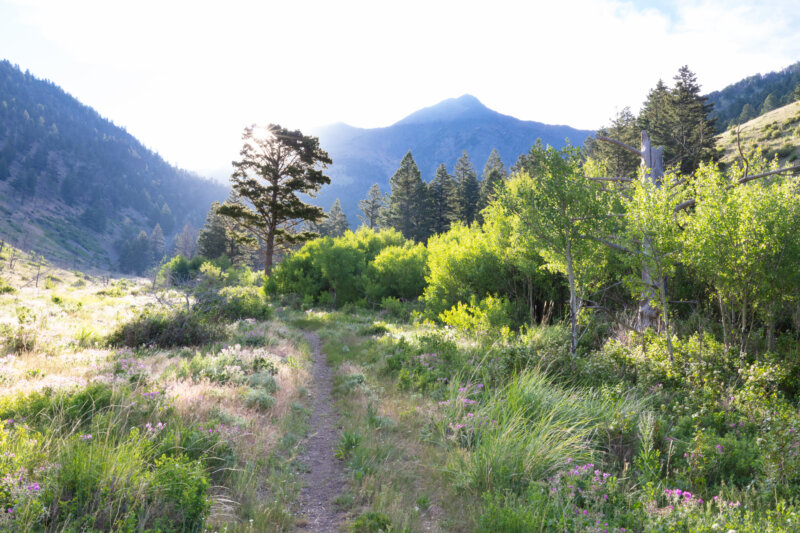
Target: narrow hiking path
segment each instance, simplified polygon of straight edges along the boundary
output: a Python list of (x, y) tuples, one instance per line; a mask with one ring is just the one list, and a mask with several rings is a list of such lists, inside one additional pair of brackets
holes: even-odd
[(298, 522), (301, 531), (326, 532), (339, 532), (344, 513), (337, 511), (333, 503), (336, 497), (342, 494), (347, 484), (342, 464), (334, 456), (338, 435), (337, 422), (338, 416), (334, 409), (332, 372), (321, 349), (319, 336), (310, 332), (304, 332), (304, 337), (311, 347), (313, 359), (312, 371), (313, 383), (310, 392), (312, 399), (309, 438), (301, 460), (308, 467), (308, 471), (304, 476), (304, 486), (301, 492), (300, 507), (305, 522)]

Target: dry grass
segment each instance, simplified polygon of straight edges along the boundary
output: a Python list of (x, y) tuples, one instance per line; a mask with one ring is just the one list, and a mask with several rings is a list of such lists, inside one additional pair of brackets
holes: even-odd
[[(773, 154), (787, 144), (793, 147), (791, 151), (787, 150), (787, 154), (779, 158), (782, 163), (788, 162), (793, 156), (795, 165), (800, 157), (800, 100), (769, 112), (743, 124), (740, 128), (740, 136), (742, 148), (746, 156), (754, 147), (759, 147), (766, 153)], [(723, 152), (722, 162), (731, 162), (740, 158), (739, 150), (737, 144), (736, 130), (730, 130), (718, 136), (718, 146)]]
[[(231, 442), (242, 471), (230, 477), (233, 487), (213, 487), (214, 506), (208, 523), (222, 527), (239, 520), (241, 501), (248, 500), (248, 511), (269, 524), (271, 513), (285, 516), (290, 503), (283, 496), (281, 502), (267, 499), (268, 475), (287, 480), (292, 474), (266, 469), (264, 461), (279, 444), (287, 426), (286, 419), (292, 419), (292, 431), (297, 432), (303, 414), (294, 407), (304, 399), (311, 378), (308, 371), (309, 352), (296, 331), (279, 321), (262, 322), (243, 320), (229, 328), (229, 349), (235, 350), (249, 373), (251, 363), (259, 357), (273, 364), (277, 386), (272, 407), (264, 411), (245, 405), (247, 386), (238, 382), (221, 384), (208, 381), (178, 378), (175, 370), (194, 349), (118, 351), (103, 345), (105, 336), (146, 308), (161, 309), (166, 301), (182, 306), (184, 300), (175, 293), (158, 300), (150, 294), (150, 282), (145, 279), (106, 279), (53, 268), (42, 268), (37, 287), (35, 277), (38, 266), (28, 257), (17, 252), (13, 270), (9, 268), (9, 250), (7, 246), (0, 258), (0, 277), (16, 291), (0, 295), (0, 395), (26, 393), (47, 388), (56, 389), (80, 387), (93, 382), (117, 383), (120, 379), (113, 374), (115, 363), (122, 358), (133, 358), (142, 366), (150, 388), (164, 391), (180, 417), (188, 425), (204, 426), (229, 421), (242, 429)], [(234, 344), (234, 335), (252, 329), (264, 330), (267, 341), (264, 347), (243, 347)], [(14, 337), (20, 328), (35, 335), (36, 342), (27, 349), (15, 348)], [(218, 346), (197, 348), (209, 357), (215, 357)], [(22, 322), (17, 318), (22, 307), (31, 319)], [(292, 467), (288, 464), (282, 467), (288, 472)]]

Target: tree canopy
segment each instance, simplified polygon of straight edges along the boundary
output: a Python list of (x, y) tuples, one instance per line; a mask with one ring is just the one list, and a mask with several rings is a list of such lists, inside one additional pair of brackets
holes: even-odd
[(218, 213), (236, 220), (265, 244), (265, 275), (270, 276), (276, 247), (298, 244), (313, 237), (315, 233), (299, 229), (303, 222), (317, 222), (325, 216), (322, 208), (302, 202), (298, 194), (312, 195), (319, 191), (322, 185), (330, 183), (330, 178), (322, 172), (332, 161), (326, 152), (320, 148), (318, 138), (304, 135), (298, 130), (289, 130), (272, 123), (265, 128), (259, 128), (255, 125), (245, 128), (242, 138), (244, 142), (240, 155), (242, 159), (232, 162), (235, 170), (231, 178), (233, 190), (244, 202), (227, 202), (219, 208)]

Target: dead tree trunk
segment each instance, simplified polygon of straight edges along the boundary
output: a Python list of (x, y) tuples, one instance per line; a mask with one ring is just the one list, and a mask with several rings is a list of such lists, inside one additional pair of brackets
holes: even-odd
[[(639, 304), (637, 319), (637, 331), (642, 332), (649, 328), (657, 325), (659, 311), (651, 303), (658, 295), (649, 271), (646, 266), (642, 271), (642, 282), (644, 287)], [(644, 178), (660, 188), (664, 174), (663, 161), (663, 147), (652, 147), (647, 131), (641, 131), (641, 146), (642, 166)], [(643, 253), (650, 254), (651, 248), (648, 239), (644, 239)], [(664, 283), (664, 279), (654, 281), (660, 285)]]

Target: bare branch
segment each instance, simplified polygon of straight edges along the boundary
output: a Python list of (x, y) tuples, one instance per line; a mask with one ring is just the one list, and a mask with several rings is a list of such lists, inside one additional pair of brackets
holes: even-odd
[(745, 164), (745, 168), (744, 175), (747, 176), (749, 169), (749, 161), (745, 156), (742, 149), (741, 144), (740, 133), (741, 129), (741, 125), (737, 125), (736, 131), (737, 139), (737, 146), (740, 156)]
[(629, 145), (618, 140), (609, 138), (601, 135), (596, 135), (596, 139), (602, 141), (608, 142), (616, 145), (635, 154), (640, 157), (643, 157), (641, 151)]
[(589, 235), (578, 235), (579, 238), (594, 240), (594, 241), (599, 242), (613, 249), (627, 253), (638, 253), (626, 248), (622, 246), (601, 238)]
[(617, 177), (589, 177), (586, 179), (593, 181), (600, 181), (621, 182), (631, 182), (635, 181), (631, 178)]
[(790, 167), (784, 167), (780, 169), (774, 170), (751, 176), (745, 176), (739, 179), (736, 184), (727, 186), (730, 188), (736, 185), (743, 184), (753, 180), (785, 172), (795, 171), (800, 170), (800, 165), (795, 165)]

